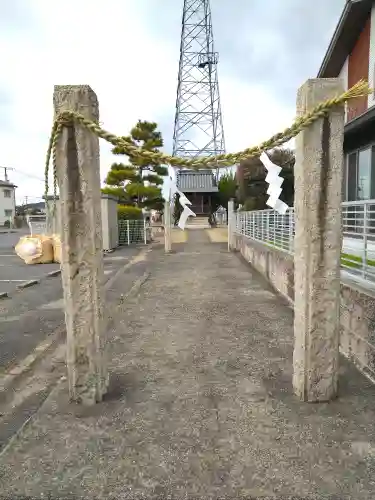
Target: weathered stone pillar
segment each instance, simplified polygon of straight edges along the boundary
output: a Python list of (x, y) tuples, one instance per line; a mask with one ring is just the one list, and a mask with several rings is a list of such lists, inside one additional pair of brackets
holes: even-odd
[(45, 200), (47, 212), (47, 226), (49, 234), (60, 234), (61, 230), (61, 215), (60, 200), (58, 195), (55, 200), (54, 196), (47, 196), (47, 199)]
[(234, 228), (235, 222), (234, 205), (234, 201), (232, 198), (228, 203), (228, 209), (227, 213), (228, 221), (228, 251), (231, 251), (234, 246)]
[(164, 229), (165, 249), (165, 253), (170, 253), (171, 251), (171, 208), (170, 203), (168, 200), (165, 202), (164, 209)]
[[(319, 120), (299, 134), (296, 140), (295, 189), (295, 255), (294, 260), (295, 272), (294, 367), (293, 384), (296, 395), (303, 401), (312, 402), (327, 401), (337, 396), (339, 349), (340, 313), (340, 268), (341, 236), (341, 189), (343, 161), (344, 106), (334, 108), (326, 117)], [(297, 114), (303, 115), (319, 103), (343, 92), (342, 84), (340, 79), (309, 79), (299, 90), (297, 100)]]
[[(101, 400), (107, 389), (108, 381), (105, 359), (105, 340), (106, 328), (103, 311), (103, 273), (101, 199), (99, 165), (99, 140), (92, 132), (81, 126), (72, 124), (64, 127), (57, 145), (57, 171), (60, 194), (62, 257), (62, 278), (64, 293), (66, 327), (67, 331), (67, 365), (70, 396), (73, 401), (88, 404), (92, 404)], [(77, 111), (87, 118), (95, 121), (99, 120), (98, 100), (93, 90), (88, 85), (76, 86), (54, 86), (54, 102), (55, 116), (65, 110)]]

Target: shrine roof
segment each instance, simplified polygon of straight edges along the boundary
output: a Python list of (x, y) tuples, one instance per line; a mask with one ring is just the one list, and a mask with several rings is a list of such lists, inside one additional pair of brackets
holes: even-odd
[(197, 171), (189, 170), (181, 170), (177, 172), (177, 186), (179, 190), (185, 193), (192, 192), (203, 192), (201, 193), (217, 192), (218, 189), (215, 177), (212, 170), (201, 170)]

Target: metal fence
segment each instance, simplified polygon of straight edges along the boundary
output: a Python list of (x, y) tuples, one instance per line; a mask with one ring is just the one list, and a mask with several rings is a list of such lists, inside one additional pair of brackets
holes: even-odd
[(26, 215), (26, 221), (30, 231), (30, 236), (39, 235), (51, 235), (58, 232), (55, 227), (54, 218), (50, 217), (46, 214), (42, 214), (38, 215)]
[(119, 245), (128, 245), (136, 243), (142, 243), (146, 244), (151, 241), (151, 228), (149, 224), (147, 224), (145, 220), (118, 220), (119, 240)]
[(279, 214), (273, 210), (264, 210), (245, 212), (236, 212), (235, 227), (235, 232), (246, 236), (250, 238), (261, 242), (267, 245), (274, 246), (293, 254), (294, 244), (294, 209), (290, 208), (285, 215)]
[(343, 202), (343, 209), (342, 217), (343, 225), (343, 243), (341, 261), (342, 267), (351, 273), (373, 282), (375, 281), (375, 200), (367, 200), (369, 201), (349, 202)]
[[(120, 245), (128, 245), (136, 243), (141, 243), (148, 244), (152, 239), (152, 230), (150, 225), (143, 219), (141, 220), (118, 220), (119, 242)], [(45, 215), (28, 215), (26, 219), (30, 232), (31, 236), (36, 235), (51, 235), (57, 232), (54, 227), (54, 219)]]
[[(375, 282), (375, 200), (347, 202), (342, 203), (342, 216), (343, 238), (341, 261), (341, 267), (350, 274), (368, 281)], [(266, 210), (246, 212), (237, 211), (235, 215), (235, 232), (268, 245), (276, 247), (291, 254), (294, 252), (295, 221), (294, 214), (294, 208), (290, 208), (285, 215), (281, 215), (273, 210)]]

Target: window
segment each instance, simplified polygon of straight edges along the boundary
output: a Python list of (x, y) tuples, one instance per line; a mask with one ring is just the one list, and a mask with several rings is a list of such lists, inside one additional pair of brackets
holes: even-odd
[(11, 190), (7, 189), (5, 189), (3, 190), (4, 194), (4, 197), (7, 198), (11, 198)]
[(5, 217), (12, 217), (13, 213), (14, 212), (10, 209), (5, 209), (4, 212)]
[(357, 200), (367, 200), (371, 198), (371, 153), (372, 151), (370, 147), (369, 149), (359, 151), (358, 155), (357, 164), (358, 162), (357, 171)]
[(356, 200), (356, 196), (357, 174), (357, 152), (348, 155), (347, 176), (347, 200), (352, 201)]
[(375, 198), (375, 147), (370, 147), (348, 154), (347, 159), (344, 182), (345, 182), (344, 194), (347, 201), (353, 201), (366, 200)]

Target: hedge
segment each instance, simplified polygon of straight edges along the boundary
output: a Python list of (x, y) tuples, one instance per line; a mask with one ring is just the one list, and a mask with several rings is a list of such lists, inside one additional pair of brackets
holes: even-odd
[(137, 207), (124, 205), (118, 205), (117, 209), (118, 217), (119, 220), (136, 220), (143, 219), (143, 216), (142, 209)]

